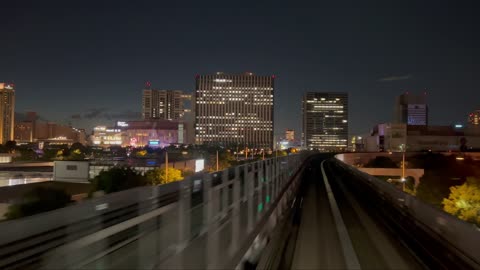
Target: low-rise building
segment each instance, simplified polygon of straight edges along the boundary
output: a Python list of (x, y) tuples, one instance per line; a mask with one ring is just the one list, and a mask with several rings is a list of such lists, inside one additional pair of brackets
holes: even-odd
[(135, 147), (142, 147), (146, 146), (155, 147), (164, 147), (173, 144), (188, 144), (188, 130), (183, 121), (164, 120), (150, 119), (152, 120), (128, 121), (120, 121), (116, 123), (115, 127), (98, 126), (94, 128), (93, 134), (90, 139), (91, 144), (103, 147), (108, 147), (114, 145), (120, 145), (124, 147), (130, 146)]
[(405, 151), (464, 151), (476, 149), (480, 149), (480, 131), (474, 128), (466, 127), (461, 125), (443, 126), (414, 126), (403, 124), (393, 124), (387, 123), (377, 125), (373, 128), (370, 134), (356, 137), (355, 141), (356, 151), (375, 152), (392, 151), (390, 152)]

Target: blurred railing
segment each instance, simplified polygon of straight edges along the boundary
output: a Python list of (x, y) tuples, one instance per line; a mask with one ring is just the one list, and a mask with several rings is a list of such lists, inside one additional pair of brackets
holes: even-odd
[(304, 153), (254, 162), (213, 173), (200, 173), (187, 178), (182, 181), (160, 186), (137, 188), (107, 195), (53, 211), (24, 218), (0, 223), (0, 269), (127, 269), (188, 268), (202, 269), (207, 268), (233, 268), (238, 265), (258, 235), (266, 227), (275, 225), (275, 217), (280, 215), (287, 206), (287, 199), (293, 195), (298, 182), (296, 177), (292, 177), (299, 169), (306, 156)]
[[(375, 177), (361, 171), (354, 167), (347, 164), (340, 160), (337, 160), (337, 164), (348, 171), (355, 176), (355, 181), (362, 181), (375, 191), (375, 193), (381, 196), (382, 200), (395, 208), (395, 213), (401, 213), (401, 216), (395, 217), (399, 223), (402, 219), (407, 220), (421, 230), (429, 235), (436, 243), (419, 243), (427, 248), (433, 245), (441, 245), (449, 250), (445, 254), (445, 259), (454, 260), (453, 256), (457, 257), (457, 261), (461, 261), (462, 268), (466, 267), (469, 268), (480, 269), (480, 251), (479, 247), (480, 239), (480, 229), (473, 224), (466, 222), (444, 212), (428, 204), (421, 201), (415, 197), (398, 189), (392, 185)], [(423, 239), (416, 239), (416, 241), (423, 241)], [(363, 197), (369, 195), (362, 193)]]

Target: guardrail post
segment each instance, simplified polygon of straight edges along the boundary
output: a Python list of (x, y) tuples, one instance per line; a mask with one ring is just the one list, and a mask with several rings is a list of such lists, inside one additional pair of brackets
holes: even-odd
[(273, 187), (270, 175), (270, 171), (268, 163), (270, 162), (266, 161), (263, 161), (263, 163), (265, 170), (264, 175), (265, 173), (266, 192), (266, 203), (269, 207), (271, 205), (274, 199), (273, 193), (272, 190)]
[(228, 213), (229, 206), (228, 205), (228, 196), (229, 188), (228, 184), (229, 180), (228, 169), (227, 169), (223, 171), (222, 172), (222, 182), (221, 186), (222, 192), (221, 191), (222, 196), (220, 199), (222, 202), (221, 206), (222, 204), (221, 214), (222, 218), (226, 216)]
[(214, 268), (217, 264), (218, 259), (219, 255), (219, 242), (218, 235), (216, 231), (217, 227), (217, 223), (218, 205), (218, 196), (212, 186), (212, 174), (205, 174), (204, 177), (204, 226), (207, 233), (206, 237), (207, 241), (207, 247), (204, 251), (205, 255), (206, 268)]
[(181, 181), (180, 182), (179, 207), (178, 220), (178, 248), (183, 249), (186, 245), (190, 239), (191, 225), (191, 217), (190, 213), (191, 207), (192, 177), (188, 177)]
[(237, 250), (239, 246), (240, 240), (240, 201), (241, 203), (240, 194), (240, 168), (238, 165), (235, 169), (235, 176), (233, 182), (233, 200), (232, 223), (232, 231), (230, 249), (230, 254), (234, 254)]
[[(246, 188), (247, 198), (248, 215), (247, 220), (247, 231), (248, 233), (252, 231), (254, 226), (254, 200), (253, 202), (254, 196), (254, 169), (253, 164), (250, 164), (246, 166), (247, 168), (247, 172), (246, 176), (245, 181), (247, 184), (247, 190)], [(250, 166), (251, 170), (252, 171), (248, 172), (248, 166)]]
[(242, 202), (246, 202), (248, 199), (248, 170), (247, 165), (242, 165), (241, 170), (243, 170), (243, 187), (242, 185), (243, 191)]
[(267, 206), (265, 203), (265, 199), (263, 196), (263, 192), (262, 192), (264, 188), (265, 180), (263, 176), (263, 161), (258, 161), (256, 162), (257, 168), (257, 179), (254, 181), (257, 181), (257, 196), (258, 200), (256, 208), (256, 218), (255, 222), (258, 222), (265, 211)]

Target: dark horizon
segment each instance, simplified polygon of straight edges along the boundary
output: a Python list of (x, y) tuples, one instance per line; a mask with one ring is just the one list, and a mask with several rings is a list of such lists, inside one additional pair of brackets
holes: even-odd
[(16, 112), (37, 111), (43, 118), (86, 128), (99, 124), (113, 124), (114, 119), (126, 119), (139, 116), (141, 102), (141, 91), (146, 81), (150, 81), (153, 88), (193, 91), (196, 74), (252, 72), (257, 75), (275, 75), (275, 134), (282, 134), (286, 128), (295, 128), (297, 139), (301, 132), (301, 97), (305, 91), (348, 92), (350, 101), (350, 135), (367, 132), (374, 124), (392, 120), (395, 97), (406, 91), (420, 94), (427, 91), (431, 125), (465, 122), (470, 112), (480, 107), (479, 102), (474, 97), (480, 86), (480, 78), (474, 74), (479, 70), (479, 39), (477, 31), (480, 19), (474, 13), (474, 4), (435, 1), (430, 3), (403, 3), (397, 6), (387, 3), (319, 4), (304, 9), (279, 5), (256, 5), (252, 7), (224, 8), (212, 5), (185, 4), (180, 7), (170, 7), (141, 4), (130, 6), (101, 4), (96, 6), (70, 7), (60, 4), (45, 4), (34, 6), (4, 6), (0, 28), (5, 38), (0, 44), (0, 81), (16, 83)]

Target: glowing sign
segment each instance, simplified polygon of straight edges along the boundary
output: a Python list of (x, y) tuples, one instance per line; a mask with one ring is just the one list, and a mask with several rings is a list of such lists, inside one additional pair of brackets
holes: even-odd
[(463, 125), (461, 124), (457, 124), (456, 123), (455, 128), (463, 128)]
[(123, 121), (117, 121), (117, 126), (120, 127), (128, 127), (129, 126), (127, 122)]
[(199, 160), (195, 160), (195, 172), (199, 172), (204, 170), (204, 160), (202, 159), (197, 159)]
[(149, 145), (156, 146), (158, 146), (160, 144), (159, 140), (149, 140)]

